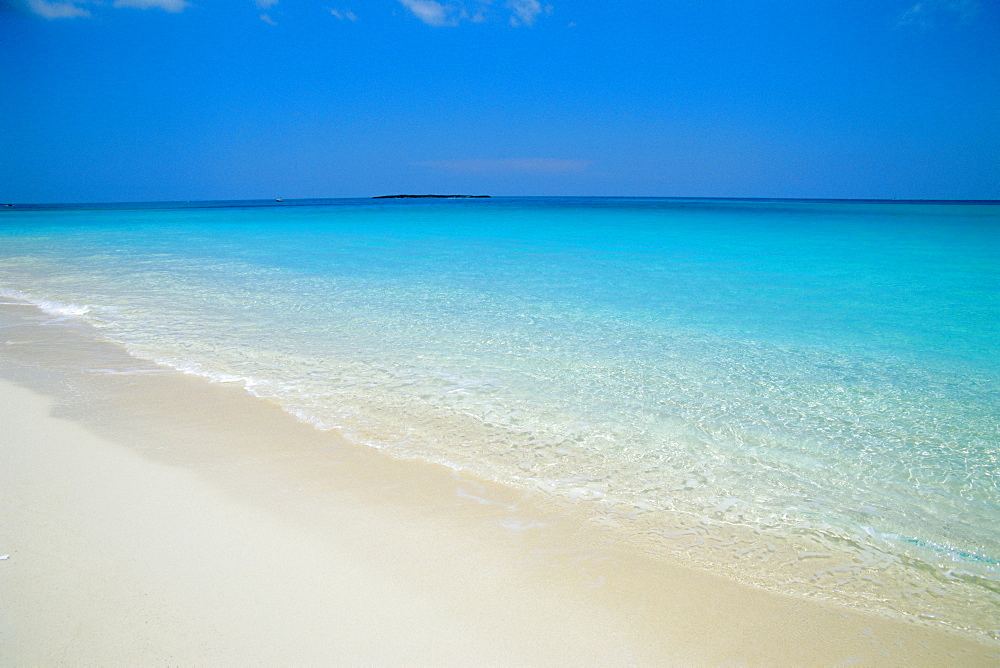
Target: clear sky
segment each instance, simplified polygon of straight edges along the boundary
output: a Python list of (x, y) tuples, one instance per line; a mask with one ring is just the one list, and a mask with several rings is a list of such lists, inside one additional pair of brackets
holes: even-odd
[(1000, 2), (993, 0), (221, 0), (0, 0), (0, 202), (62, 202), (366, 196), (389, 193), (457, 192), (502, 195), (616, 195), (1000, 199)]

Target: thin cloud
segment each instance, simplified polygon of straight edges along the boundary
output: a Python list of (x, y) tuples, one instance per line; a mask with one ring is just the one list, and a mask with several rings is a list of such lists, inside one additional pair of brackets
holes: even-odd
[(951, 22), (956, 20), (962, 23), (972, 20), (981, 10), (980, 0), (922, 0), (900, 14), (897, 20), (897, 27), (909, 28), (922, 31), (932, 28), (941, 22)]
[(418, 18), (427, 25), (437, 27), (457, 25), (460, 14), (456, 6), (446, 6), (435, 0), (400, 0), (400, 2)]
[(344, 10), (330, 9), (330, 14), (339, 20), (357, 21), (357, 17), (352, 11), (348, 10)]
[[(96, 0), (27, 0), (27, 6), (34, 13), (47, 19), (80, 18), (88, 18), (92, 16), (90, 9), (87, 5), (94, 6), (107, 6), (104, 1)], [(173, 13), (179, 13), (191, 5), (187, 0), (115, 0), (110, 6), (117, 8), (158, 9)]]
[(585, 171), (592, 162), (584, 160), (541, 158), (529, 158), (527, 159), (471, 159), (427, 161), (414, 163), (419, 166), (461, 173), (543, 172), (548, 173), (561, 173)]
[(512, 14), (510, 21), (511, 25), (515, 26), (522, 25), (531, 26), (542, 11), (542, 6), (538, 0), (508, 0), (506, 7), (511, 10)]
[(275, 26), (277, 25), (277, 22), (267, 14), (261, 14), (259, 17), (262, 21), (270, 25)]
[[(493, 0), (448, 0), (444, 2), (437, 0), (399, 0), (414, 16), (427, 25), (435, 27), (456, 26), (463, 22), (478, 23), (486, 22), (490, 17)], [(540, 0), (508, 0), (503, 6), (509, 11), (509, 23), (513, 26), (531, 26), (542, 13), (551, 14), (553, 10), (552, 5), (542, 5)]]
[(173, 13), (178, 13), (183, 11), (190, 4), (184, 0), (115, 0), (112, 7), (121, 8), (126, 7), (130, 8), (147, 9), (159, 9)]
[(931, 23), (930, 15), (924, 3), (918, 3), (901, 14), (896, 24), (901, 27), (910, 27), (920, 29), (926, 29), (930, 27)]
[(262, 10), (266, 10), (273, 6), (277, 4), (279, 0), (255, 0), (256, 7)]
[(54, 19), (84, 17), (90, 17), (91, 13), (86, 9), (72, 2), (50, 2), (47, 0), (29, 0), (28, 5), (33, 12), (47, 19)]

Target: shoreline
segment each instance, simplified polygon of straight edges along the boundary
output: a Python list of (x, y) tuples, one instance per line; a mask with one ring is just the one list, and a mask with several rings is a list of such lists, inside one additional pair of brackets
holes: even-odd
[[(121, 348), (88, 336), (87, 326), (68, 320), (49, 328), (6, 320), (0, 347), (3, 512), (7, 518), (0, 545), (3, 598), (12, 603), (0, 624), (0, 660), (9, 664), (104, 662), (251, 662), (347, 660), (465, 663), (717, 663), (728, 661), (831, 664), (851, 660), (897, 664), (990, 663), (1000, 652), (992, 643), (822, 602), (754, 589), (714, 575), (658, 560), (587, 521), (579, 508), (420, 461), (396, 459), (305, 425), (264, 398), (128, 357)], [(26, 304), (0, 307), (6, 311), (36, 308)]]

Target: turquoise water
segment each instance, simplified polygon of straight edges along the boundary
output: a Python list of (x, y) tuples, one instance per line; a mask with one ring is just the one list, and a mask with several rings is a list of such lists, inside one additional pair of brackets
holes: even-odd
[(1000, 625), (1000, 303), (1000, 204), (570, 198), (496, 198), (489, 200), (348, 200), (93, 208), (17, 208), (0, 213), (0, 290), (56, 313), (85, 319), (135, 355), (269, 397), (303, 420), (401, 456), (418, 457), (593, 506), (595, 516), (663, 549), (770, 587), (893, 608), (988, 632)]

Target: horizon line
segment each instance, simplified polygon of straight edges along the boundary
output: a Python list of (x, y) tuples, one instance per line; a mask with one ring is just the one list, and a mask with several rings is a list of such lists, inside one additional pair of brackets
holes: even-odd
[[(273, 198), (185, 200), (137, 200), (90, 202), (22, 202), (0, 203), (0, 211), (10, 211), (25, 208), (37, 209), (50, 207), (55, 208), (119, 208), (173, 205), (179, 208), (212, 208), (212, 205), (227, 206), (237, 203), (257, 207), (298, 205), (310, 203), (356, 200), (366, 202), (381, 202), (411, 199), (405, 198), (366, 195), (368, 196), (334, 197)], [(698, 196), (622, 195), (494, 195), (483, 197), (457, 197), (458, 200), (477, 199), (555, 199), (576, 200), (593, 199), (701, 201), (788, 202), (821, 203), (852, 202), (865, 203), (964, 204), (1000, 204), (1000, 199), (889, 198), (776, 197)], [(448, 201), (450, 198), (427, 198)]]

